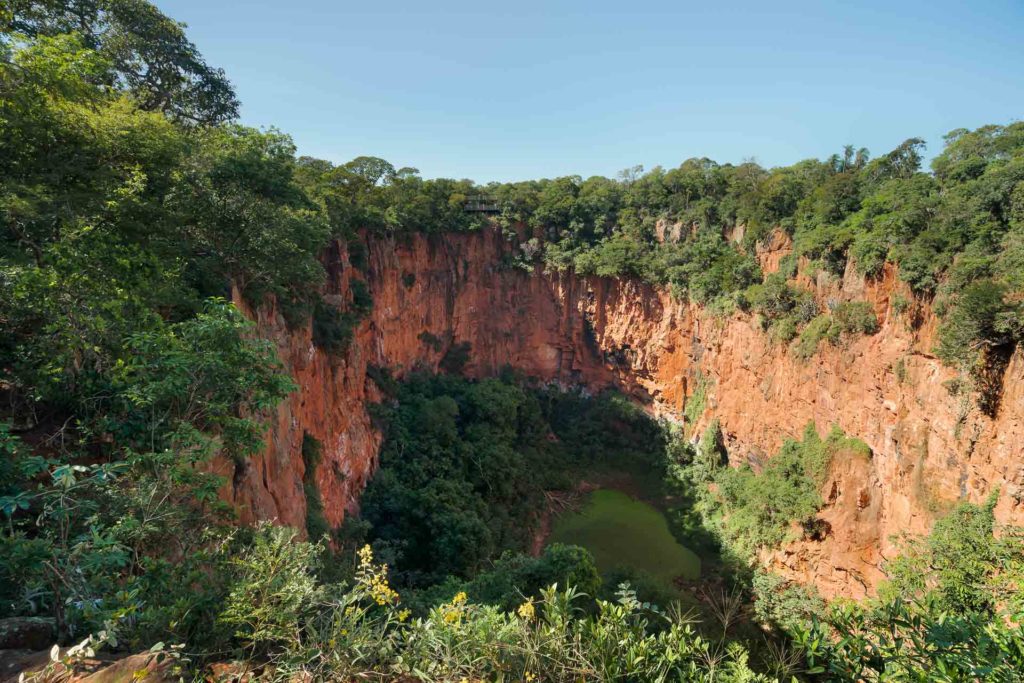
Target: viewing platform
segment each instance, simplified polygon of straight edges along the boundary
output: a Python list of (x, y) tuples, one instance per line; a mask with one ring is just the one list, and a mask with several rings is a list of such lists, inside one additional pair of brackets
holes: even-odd
[(479, 196), (468, 196), (464, 204), (464, 211), (468, 212), (494, 214), (500, 213), (501, 210), (497, 199), (489, 196), (477, 195)]

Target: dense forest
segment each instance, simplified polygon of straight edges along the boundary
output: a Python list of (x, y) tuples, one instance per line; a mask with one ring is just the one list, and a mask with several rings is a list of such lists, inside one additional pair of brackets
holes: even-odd
[[(797, 270), (878, 274), (889, 262), (920, 299), (933, 301), (943, 320), (937, 353), (978, 390), (985, 410), (997, 407), (1002, 370), (1024, 332), (1024, 123), (952, 131), (928, 172), (921, 168), (923, 143), (916, 138), (873, 160), (864, 149), (774, 169), (690, 159), (674, 169), (630, 170), (616, 179), (575, 177), (482, 186), (467, 180), (429, 179), (371, 156), (338, 165), (298, 155), (287, 134), (238, 125), (238, 101), (226, 74), (206, 62), (178, 24), (145, 0), (13, 0), (0, 13), (0, 618), (44, 618), (65, 650), (39, 680), (79, 663), (86, 651), (135, 652), (155, 647), (188, 677), (215, 661), (246, 659), (267, 679), (411, 676), (421, 680), (635, 680), (751, 681), (795, 677), (825, 680), (1012, 680), (1024, 667), (1022, 535), (996, 526), (991, 505), (960, 505), (887, 567), (891, 581), (876, 601), (823, 608), (812, 592), (756, 571), (756, 553), (784, 542), (796, 527), (813, 532), (820, 480), (832, 457), (871, 457), (854, 435), (809, 433), (785, 446), (762, 470), (728, 468), (714, 427), (695, 446), (618, 397), (569, 394), (510, 375), (472, 383), (451, 372), (392, 379), (385, 368), (375, 373), (386, 399), (374, 410), (385, 436), (379, 473), (365, 493), (363, 517), (331, 530), (318, 512), (316, 485), (308, 484), (308, 529), (235, 525), (235, 512), (217, 496), (223, 481), (206, 466), (215, 456), (241, 463), (262, 447), (263, 420), (294, 387), (272, 347), (230, 302), (233, 291), (255, 306), (274, 300), (294, 328), (309, 326), (320, 349), (343, 357), (374, 296), (357, 276), (352, 300), (340, 310), (322, 300), (323, 251), (334, 240), (345, 240), (356, 272), (366, 237), (416, 232), (473, 231), (492, 222), (508, 233), (515, 266), (646, 280), (718, 312), (757, 313), (774, 336), (809, 357), (821, 343), (878, 329), (872, 312), (854, 302), (823, 310), (789, 278)], [(553, 545), (536, 558), (524, 553), (546, 490), (569, 488), (582, 470), (611, 465), (653, 473), (674, 498), (673, 531), (717, 561), (722, 582), (756, 607), (744, 624), (715, 623), (712, 605), (699, 623), (641, 576), (600, 576), (583, 549)], [(777, 228), (792, 236), (798, 257), (765, 278), (753, 257), (757, 243)], [(468, 196), (493, 196), (501, 212), (493, 219), (463, 210)], [(315, 469), (320, 445), (309, 437), (300, 456)]]

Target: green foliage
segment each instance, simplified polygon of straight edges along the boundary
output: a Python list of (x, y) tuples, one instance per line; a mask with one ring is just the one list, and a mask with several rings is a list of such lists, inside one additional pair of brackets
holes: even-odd
[(475, 383), (447, 375), (433, 377), (417, 376), (399, 386), (396, 405), (388, 408), (384, 418), (387, 425), (378, 474), (370, 481), (362, 499), (362, 514), (373, 526), (372, 536), (379, 548), (389, 547), (401, 584), (419, 586), (443, 580), (448, 574), (468, 578), (504, 550), (525, 548), (531, 520), (541, 504), (541, 488), (538, 479), (548, 449), (538, 400), (515, 385), (494, 378)]
[(441, 339), (428, 331), (422, 331), (417, 337), (423, 344), (435, 352), (435, 353), (440, 352), (443, 347), (443, 343)]
[(400, 389), (397, 381), (393, 376), (390, 368), (384, 366), (368, 365), (366, 371), (367, 377), (375, 383), (382, 393), (386, 396), (392, 397), (397, 396)]
[(1010, 623), (975, 613), (949, 612), (932, 603), (908, 602), (898, 598), (874, 607), (863, 608), (852, 604), (842, 604), (834, 608), (827, 618), (798, 634), (796, 643), (805, 653), (811, 672), (830, 680), (959, 681), (980, 680), (1006, 682), (1016, 681), (1024, 667), (1024, 633), (1018, 623)]
[[(497, 606), (502, 609), (512, 611), (528, 599), (540, 599), (542, 591), (552, 585), (571, 586), (583, 594), (592, 596), (597, 594), (602, 582), (593, 558), (585, 549), (576, 546), (554, 543), (545, 547), (540, 557), (531, 557), (521, 553), (505, 552), (494, 564), (492, 568), (482, 572), (461, 586), (473, 601)], [(449, 591), (445, 599), (456, 593), (448, 585), (442, 585)]]
[(235, 635), (255, 651), (264, 651), (271, 646), (289, 643), (298, 638), (305, 610), (311, 606), (316, 590), (314, 575), (315, 561), (321, 549), (317, 546), (297, 541), (295, 530), (263, 523), (255, 531), (252, 544), (230, 562), (237, 575), (219, 618), (224, 623), (235, 628)]
[(1021, 587), (1024, 583), (1024, 539), (1017, 528), (996, 529), (993, 512), (996, 502), (995, 494), (983, 505), (963, 503), (937, 522), (927, 538), (907, 539), (901, 555), (883, 566), (890, 580), (881, 590), (879, 600), (862, 604), (839, 604), (823, 617), (797, 629), (797, 642), (806, 652), (811, 671), (845, 680), (872, 679), (881, 676), (894, 680), (926, 680), (949, 681), (973, 680), (1016, 681), (1024, 667), (1024, 630), (1021, 626)]
[[(934, 159), (932, 175), (920, 170), (924, 142), (914, 137), (871, 162), (866, 151), (848, 147), (825, 161), (807, 160), (789, 167), (764, 170), (754, 164), (720, 165), (707, 159), (690, 159), (672, 171), (656, 168), (645, 174), (638, 168), (624, 173), (619, 181), (571, 176), (488, 188), (503, 208), (502, 221), (507, 225), (524, 223), (544, 233), (544, 260), (550, 269), (575, 268), (578, 273), (612, 277), (634, 277), (670, 287), (677, 294), (702, 303), (737, 294), (762, 279), (750, 251), (774, 226), (793, 233), (797, 254), (838, 275), (850, 258), (861, 273), (877, 277), (886, 262), (897, 263), (899, 276), (918, 294), (931, 294), (943, 288), (952, 268), (964, 271), (959, 284), (949, 286), (954, 294), (973, 280), (994, 277), (1015, 292), (1021, 291), (1024, 256), (1024, 123), (950, 132), (944, 150)], [(785, 277), (792, 276), (793, 260), (782, 273), (747, 292), (755, 309), (777, 328), (772, 337), (787, 341), (800, 326), (812, 319), (812, 303), (793, 302), (797, 294), (785, 292)], [(840, 321), (840, 331), (849, 323), (865, 334), (876, 328), (861, 310), (856, 320)], [(745, 225), (743, 245), (731, 245), (723, 237), (731, 227)], [(816, 329), (799, 349), (808, 356), (822, 337)], [(1020, 316), (1012, 310), (1014, 325)]]
[(135, 335), (126, 340), (126, 357), (118, 360), (110, 370), (111, 387), (119, 399), (108, 404), (105, 414), (96, 416), (98, 429), (110, 434), (121, 444), (154, 451), (166, 449), (189, 455), (193, 460), (208, 456), (216, 450), (237, 459), (250, 455), (262, 446), (262, 429), (259, 423), (240, 414), (258, 414), (272, 407), (294, 388), (269, 342), (247, 338), (254, 325), (224, 301), (212, 300), (203, 312), (192, 318)]
[(307, 509), (306, 514), (306, 523), (307, 537), (315, 541), (320, 540), (326, 535), (330, 535), (331, 529), (323, 513), (323, 505), (318, 484), (316, 480), (316, 472), (322, 458), (322, 443), (308, 432), (304, 432), (301, 447), (301, 453), (304, 467), (303, 486)]
[(444, 372), (451, 374), (460, 374), (470, 359), (471, 345), (467, 340), (462, 342), (454, 343), (450, 345), (439, 362), (439, 368)]
[[(361, 551), (360, 569), (352, 587), (330, 587), (322, 599), (309, 600), (303, 575), (289, 571), (290, 587), (277, 582), (270, 601), (257, 594), (258, 604), (283, 604), (288, 616), (265, 615), (238, 605), (243, 617), (266, 625), (264, 642), (278, 643), (268, 654), (278, 674), (286, 678), (310, 677), (314, 680), (352, 680), (364, 678), (413, 677), (421, 681), (490, 680), (540, 680), (569, 683), (617, 680), (746, 683), (770, 680), (750, 669), (748, 652), (739, 645), (710, 641), (696, 633), (686, 619), (669, 616), (649, 604), (640, 602), (633, 591), (624, 586), (615, 600), (598, 600), (591, 615), (581, 610), (581, 593), (573, 588), (544, 587), (538, 599), (521, 598), (514, 612), (474, 602), (463, 592), (455, 593), (420, 618), (408, 619), (408, 612), (388, 585), (384, 567), (374, 564), (368, 548)], [(290, 631), (294, 614), (304, 615), (304, 627), (290, 640), (276, 641), (277, 635)], [(283, 548), (271, 556), (284, 556)], [(260, 566), (272, 564), (261, 559)]]
[(14, 0), (10, 15), (0, 15), (0, 33), (17, 32), (33, 38), (78, 33), (87, 49), (94, 51), (104, 64), (104, 69), (92, 75), (92, 82), (99, 84), (114, 83), (117, 88), (129, 94), (134, 102), (143, 110), (164, 112), (182, 122), (210, 124), (233, 119), (237, 114), (238, 104), (231, 86), (222, 70), (208, 66), (191, 42), (186, 39), (183, 25), (168, 18), (149, 2), (105, 0), (44, 1)]
[(830, 333), (834, 330), (831, 316), (823, 314), (814, 318), (804, 329), (800, 334), (798, 343), (795, 348), (794, 352), (799, 358), (807, 359), (813, 356), (816, 352), (821, 341), (829, 337)]
[(683, 413), (684, 419), (684, 424), (693, 427), (704, 412), (707, 405), (708, 396), (708, 392), (711, 387), (711, 380), (698, 369), (695, 378), (695, 385), (693, 391), (685, 404)]
[(953, 302), (939, 329), (939, 339), (936, 352), (942, 360), (967, 372), (976, 382), (981, 392), (981, 404), (990, 414), (994, 413), (1002, 383), (1002, 374), (1016, 345), (1024, 335), (1021, 303), (1012, 297), (1008, 285), (993, 279), (983, 279), (969, 284), (953, 297)]
[(868, 335), (875, 334), (879, 329), (879, 324), (871, 303), (864, 301), (847, 301), (838, 304), (832, 308), (832, 324), (838, 330), (839, 334), (864, 334)]
[(388, 554), (400, 585), (420, 588), (444, 581), (449, 575), (468, 580), (507, 550), (527, 550), (544, 502), (543, 490), (570, 485), (573, 474), (601, 464), (658, 473), (665, 441), (657, 424), (627, 400), (610, 394), (592, 398), (551, 390), (528, 390), (510, 377), (474, 382), (451, 375), (414, 375), (398, 386), (395, 403), (381, 408), (386, 433), (380, 456), (380, 468), (362, 497), (362, 515), (372, 526), (370, 538), (381, 553)]
[(820, 489), (825, 482), (833, 457), (868, 456), (870, 452), (862, 441), (846, 437), (835, 427), (824, 440), (820, 437), (812, 424), (808, 424), (802, 441), (786, 440), (778, 454), (767, 460), (758, 473), (749, 465), (723, 469), (715, 435), (707, 435), (692, 463), (671, 473), (678, 480), (715, 483), (714, 491), (709, 487), (699, 491), (698, 510), (703, 514), (705, 522), (717, 535), (728, 553), (744, 561), (751, 561), (759, 549), (777, 547), (792, 535), (794, 524), (810, 525), (822, 504)]
[(122, 3), (15, 3), (13, 19), (23, 36), (5, 34), (0, 55), (0, 266), (0, 381), (6, 396), (4, 412), (21, 436), (0, 469), (6, 524), (1, 533), (4, 614), (52, 614), (63, 638), (99, 629), (115, 629), (127, 648), (170, 638), (221, 647), (226, 636), (213, 621), (227, 588), (221, 564), (230, 544), (224, 529), (231, 515), (216, 493), (224, 483), (207, 462), (216, 455), (239, 467), (262, 443), (261, 417), (293, 388), (269, 343), (254, 338), (253, 325), (223, 299), (234, 287), (253, 301), (269, 293), (289, 301), (307, 300), (323, 280), (317, 256), (327, 225), (293, 180), (293, 149), (286, 137), (229, 125), (205, 126), (234, 116), (235, 99), (221, 73), (206, 66), (176, 24), (142, 1)]
[(127, 339), (120, 358), (112, 359), (106, 372), (77, 387), (78, 423), (62, 450), (45, 450), (46, 457), (32, 456), (16, 442), (6, 449), (16, 457), (4, 486), (8, 524), (4, 531), (5, 557), (0, 572), (9, 578), (11, 611), (52, 612), (64, 634), (101, 627), (108, 621), (131, 623), (124, 640), (175, 637), (216, 638), (209, 606), (223, 593), (223, 579), (214, 571), (228, 511), (216, 494), (223, 481), (196, 465), (216, 454), (241, 459), (263, 444), (257, 417), (292, 388), (268, 343), (251, 338), (251, 324), (225, 302), (212, 302), (203, 313), (177, 323), (162, 323)]
[(353, 317), (322, 300), (318, 300), (314, 307), (312, 317), (312, 340), (317, 347), (332, 355), (342, 355), (347, 351), (351, 343), (356, 322)]
[(1019, 593), (1024, 577), (1024, 538), (1017, 528), (998, 529), (993, 512), (998, 497), (994, 495), (983, 505), (962, 503), (936, 522), (926, 539), (904, 539), (904, 546), (899, 557), (885, 564), (884, 568), (889, 580), (879, 593), (884, 597), (923, 600), (931, 602), (944, 611), (993, 613), (1007, 606), (1018, 609), (1024, 606)]
[(812, 625), (815, 618), (820, 616), (825, 609), (825, 603), (818, 595), (813, 586), (804, 586), (784, 579), (776, 574), (758, 570), (752, 579), (751, 588), (755, 598), (754, 609), (756, 619), (763, 624), (773, 625), (787, 633), (793, 633)]
[[(237, 295), (253, 306), (273, 300), (292, 327), (311, 322), (314, 342), (330, 353), (343, 353), (373, 302), (364, 280), (347, 272), (352, 301), (340, 308), (324, 304), (321, 251), (331, 237), (343, 240), (353, 269), (367, 269), (366, 236), (475, 230), (487, 220), (463, 209), (468, 195), (484, 192), (497, 198), (502, 226), (544, 236), (519, 246), (516, 264), (643, 279), (720, 310), (753, 309), (781, 341), (801, 333), (797, 353), (811, 354), (821, 340), (874, 332), (878, 325), (867, 303), (843, 303), (821, 317), (810, 295), (787, 282), (796, 262), (762, 280), (753, 247), (776, 226), (793, 234), (798, 254), (839, 273), (849, 260), (871, 277), (891, 261), (918, 296), (937, 295), (946, 307), (938, 354), (970, 372), (976, 389), (998, 395), (1002, 369), (1020, 338), (1020, 292), (1024, 284), (1024, 123), (952, 132), (928, 175), (919, 171), (921, 142), (913, 139), (871, 163), (863, 150), (773, 170), (690, 158), (676, 169), (631, 170), (618, 179), (568, 177), (479, 188), (469, 180), (422, 180), (417, 171), (365, 156), (340, 165), (299, 157), (287, 135), (231, 124), (239, 106), (224, 73), (206, 63), (178, 25), (144, 0), (13, 1), (0, 12), (0, 241), (0, 516), (0, 615), (53, 615), (63, 640), (101, 631), (133, 651), (167, 639), (219, 657), (243, 646), (284, 677), (302, 671), (317, 679), (412, 675), (424, 680), (492, 679), (756, 681), (742, 647), (708, 641), (624, 590), (617, 601), (580, 602), (570, 584), (604, 597), (589, 555), (577, 548), (552, 546), (538, 559), (503, 552), (527, 547), (544, 491), (603, 465), (671, 478), (685, 504), (677, 525), (696, 540), (701, 520), (740, 558), (782, 541), (796, 524), (812, 522), (829, 461), (841, 453), (864, 454), (866, 446), (837, 434), (791, 442), (760, 471), (725, 469), (720, 428), (713, 424), (695, 449), (675, 439), (624, 398), (526, 389), (513, 381), (418, 377), (399, 387), (383, 370), (370, 376), (395, 401), (380, 409), (387, 429), (380, 470), (363, 499), (370, 530), (352, 521), (335, 535), (342, 545), (367, 532), (409, 586), (460, 585), (489, 605), (448, 597), (411, 623), (367, 547), (348, 586), (318, 583), (322, 546), (297, 541), (294, 531), (266, 526), (227, 531), (232, 518), (211, 458), (244, 476), (247, 457), (262, 445), (261, 419), (292, 387), (273, 351), (226, 299)], [(1021, 552), (1015, 533), (994, 530), (990, 508), (961, 508), (890, 566), (893, 590), (916, 599), (838, 615), (800, 641), (811, 665), (836, 678), (921, 676), (994, 680), (1021, 667), (1020, 628), (1000, 612), (1019, 602)], [(810, 598), (768, 580), (759, 592), (762, 616), (795, 631), (785, 618), (809, 610)], [(310, 538), (328, 533), (315, 481), (319, 444), (307, 434), (302, 449)], [(457, 374), (469, 360), (469, 346), (449, 341), (442, 368)], [(686, 406), (690, 425), (705, 411), (707, 385)], [(744, 225), (743, 244), (731, 244), (723, 235)], [(439, 354), (442, 340), (423, 338)]]
[(347, 352), (353, 338), (356, 326), (372, 312), (372, 299), (367, 284), (361, 280), (353, 278), (350, 282), (352, 297), (351, 301), (344, 310), (328, 303), (322, 298), (318, 296), (312, 312), (312, 338), (315, 345), (329, 354), (340, 356)]
[(815, 354), (821, 342), (825, 340), (832, 344), (838, 344), (844, 335), (875, 334), (880, 327), (870, 302), (842, 302), (833, 307), (830, 314), (821, 314), (810, 321), (800, 334), (794, 353), (800, 358), (807, 359)]

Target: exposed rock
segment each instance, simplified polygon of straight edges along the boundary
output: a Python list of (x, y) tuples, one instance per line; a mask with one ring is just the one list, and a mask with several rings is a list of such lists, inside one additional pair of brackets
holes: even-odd
[[(278, 410), (268, 434), (266, 452), (243, 467), (219, 464), (231, 484), (225, 495), (241, 507), (243, 519), (270, 518), (304, 529), (302, 438), (307, 431), (323, 443), (323, 463), (316, 475), (328, 521), (335, 525), (358, 506), (359, 495), (374, 468), (381, 438), (366, 409), (381, 396), (366, 371), (369, 365), (392, 366), (401, 373), (417, 365), (434, 369), (452, 346), (466, 341), (472, 346), (466, 374), (485, 377), (509, 364), (538, 379), (594, 389), (615, 385), (653, 412), (678, 420), (701, 375), (709, 380), (706, 408), (694, 428), (701, 431), (712, 417), (719, 418), (732, 457), (776, 452), (784, 439), (798, 436), (810, 420), (824, 433), (833, 423), (869, 444), (874, 456), (837, 462), (823, 497), (837, 484), (836, 497), (820, 515), (831, 531), (822, 540), (802, 541), (768, 560), (790, 577), (816, 583), (826, 596), (870, 594), (880, 577), (880, 560), (895, 553), (894, 534), (926, 532), (936, 515), (960, 499), (979, 501), (1000, 485), (1004, 489), (996, 512), (1001, 521), (1024, 522), (1021, 500), (1005, 493), (1024, 488), (1024, 360), (1019, 352), (1009, 362), (999, 414), (990, 419), (942, 387), (955, 374), (932, 356), (937, 321), (928, 304), (914, 303), (909, 311), (898, 316), (889, 302), (896, 293), (913, 301), (891, 266), (871, 281), (849, 269), (843, 277), (799, 277), (822, 304), (856, 298), (871, 302), (881, 325), (878, 334), (853, 339), (838, 348), (825, 345), (807, 362), (771, 342), (749, 315), (716, 318), (699, 307), (673, 300), (668, 293), (638, 282), (523, 271), (502, 264), (509, 246), (498, 231), (369, 240), (366, 278), (375, 301), (372, 315), (359, 326), (354, 343), (343, 358), (331, 358), (313, 346), (309, 329), (290, 331), (272, 306), (249, 312), (265, 336), (273, 340), (300, 387)], [(352, 273), (341, 245), (330, 251), (328, 294), (349, 300)], [(773, 270), (791, 249), (787, 238), (777, 232), (757, 254), (765, 270)]]
[(51, 662), (49, 650), (18, 650), (14, 649), (6, 650), (0, 649), (0, 683), (16, 683), (22, 673), (26, 675), (43, 670)]
[(7, 649), (41, 650), (49, 647), (53, 644), (56, 632), (54, 619), (42, 617), (13, 617), (0, 619), (0, 650)]
[(173, 671), (173, 660), (161, 657), (151, 653), (141, 653), (118, 659), (94, 672), (76, 679), (82, 683), (160, 683), (179, 680)]

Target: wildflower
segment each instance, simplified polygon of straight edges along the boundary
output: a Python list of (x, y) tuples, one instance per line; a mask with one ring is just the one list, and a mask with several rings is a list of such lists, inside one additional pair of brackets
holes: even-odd
[(536, 674), (533, 673), (529, 671), (525, 671), (524, 677), (527, 682), (531, 682), (536, 680), (537, 678)]
[(410, 609), (402, 609), (398, 614), (398, 618), (399, 622), (405, 622), (410, 615)]
[(452, 600), (452, 605), (457, 606), (462, 604), (466, 602), (467, 598), (467, 594), (461, 590), (460, 592), (456, 594)]
[(532, 620), (535, 616), (535, 608), (532, 599), (529, 599), (517, 608), (518, 615), (525, 620)]

